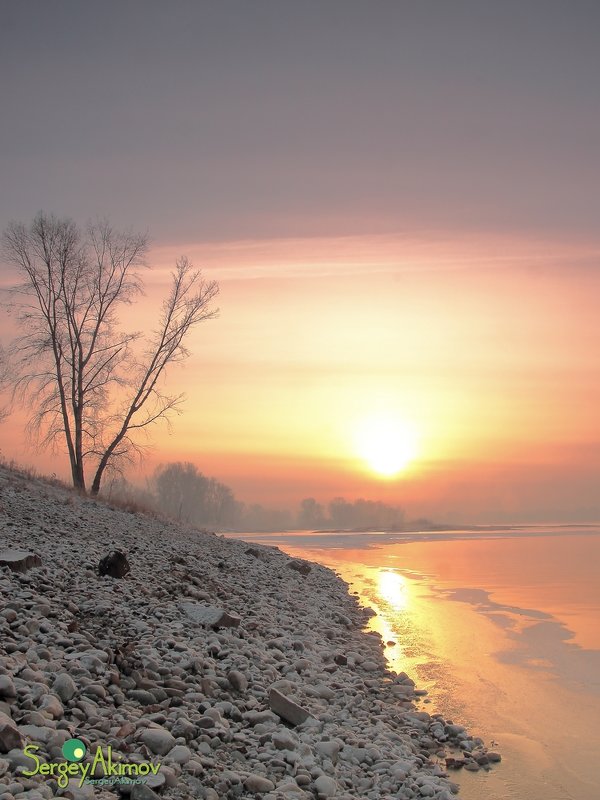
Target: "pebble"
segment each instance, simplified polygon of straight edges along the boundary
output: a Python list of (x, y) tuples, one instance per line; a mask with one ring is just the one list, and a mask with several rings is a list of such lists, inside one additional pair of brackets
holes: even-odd
[(333, 797), (336, 795), (338, 788), (337, 783), (334, 778), (326, 775), (321, 775), (315, 780), (314, 785), (319, 798), (328, 798)]
[(168, 752), (167, 757), (168, 760), (173, 761), (180, 764), (184, 764), (188, 762), (192, 757), (192, 753), (190, 749), (186, 746), (182, 745), (177, 745)]
[(14, 683), (10, 675), (0, 675), (0, 698), (6, 698), (11, 699), (16, 697), (16, 691)]
[(166, 755), (175, 745), (175, 740), (171, 733), (163, 728), (159, 727), (155, 728), (150, 728), (142, 732), (141, 739), (148, 747), (152, 752), (158, 755)]
[(246, 691), (248, 687), (248, 680), (244, 674), (238, 670), (231, 670), (227, 676), (229, 682), (232, 688), (236, 691), (241, 693)]
[(244, 781), (244, 786), (248, 791), (258, 793), (265, 793), (271, 791), (275, 788), (275, 784), (270, 780), (262, 776), (255, 774), (250, 774)]
[(74, 697), (77, 692), (77, 687), (75, 683), (68, 673), (60, 673), (56, 678), (52, 685), (52, 690), (54, 694), (56, 694), (63, 703), (67, 703)]
[[(501, 758), (456, 724), (418, 710), (414, 705), (415, 685), (409, 675), (387, 673), (382, 638), (362, 631), (368, 616), (340, 578), (322, 566), (286, 556), (275, 548), (247, 544), (149, 517), (123, 512), (108, 505), (23, 477), (0, 466), (1, 522), (0, 549), (16, 550), (23, 541), (36, 557), (23, 573), (0, 567), (0, 596), (10, 599), (0, 611), (0, 790), (3, 800), (47, 800), (58, 793), (57, 781), (19, 777), (32, 762), (22, 751), (25, 740), (36, 741), (42, 760), (62, 760), (61, 745), (75, 735), (89, 746), (111, 746), (123, 759), (162, 761), (158, 775), (130, 789), (129, 800), (151, 800), (163, 791), (173, 800), (195, 797), (216, 800), (261, 796), (268, 800), (319, 800), (449, 799), (456, 788), (429, 755), (442, 759), (462, 750), (465, 769), (486, 769)], [(98, 574), (98, 564), (108, 553), (124, 553), (130, 570), (122, 577)], [(110, 793), (72, 783), (64, 796), (73, 800), (115, 797)]]
[(286, 721), (294, 725), (300, 725), (306, 721), (310, 716), (310, 712), (299, 704), (286, 696), (276, 688), (271, 688), (269, 695), (269, 705), (272, 711)]

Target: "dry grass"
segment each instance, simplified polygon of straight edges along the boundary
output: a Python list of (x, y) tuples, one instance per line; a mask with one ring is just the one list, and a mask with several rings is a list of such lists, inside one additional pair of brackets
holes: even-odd
[(145, 503), (134, 497), (114, 495), (110, 496), (102, 493), (96, 497), (92, 497), (68, 484), (65, 480), (60, 479), (54, 474), (49, 476), (40, 472), (34, 467), (20, 464), (13, 459), (8, 460), (0, 456), (0, 466), (6, 470), (5, 480), (7, 484), (17, 488), (19, 483), (23, 481), (34, 481), (67, 492), (65, 502), (74, 506), (78, 498), (91, 502), (95, 502), (134, 514), (141, 514), (155, 518), (166, 518), (160, 514), (149, 503)]
[(19, 464), (13, 459), (7, 460), (0, 455), (0, 465), (5, 471), (4, 482), (17, 491), (21, 491), (22, 484), (26, 481), (34, 481), (40, 484), (60, 490), (62, 502), (73, 507), (80, 502), (86, 502), (99, 504), (134, 515), (142, 515), (172, 525), (190, 530), (196, 530), (207, 534), (212, 532), (175, 519), (156, 508), (152, 501), (151, 495), (136, 498), (135, 494), (112, 492), (107, 493), (101, 492), (97, 497), (92, 497), (72, 486), (54, 474), (48, 476), (41, 473), (34, 467)]

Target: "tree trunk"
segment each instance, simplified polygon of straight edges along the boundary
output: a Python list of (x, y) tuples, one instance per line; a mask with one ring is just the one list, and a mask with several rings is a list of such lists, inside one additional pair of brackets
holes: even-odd
[(76, 457), (69, 452), (72, 480), (74, 488), (85, 493), (86, 490), (84, 470), (82, 461), (78, 461)]
[(106, 453), (102, 459), (99, 464), (94, 477), (90, 491), (90, 495), (94, 497), (98, 495), (100, 487), (103, 474), (109, 460)]

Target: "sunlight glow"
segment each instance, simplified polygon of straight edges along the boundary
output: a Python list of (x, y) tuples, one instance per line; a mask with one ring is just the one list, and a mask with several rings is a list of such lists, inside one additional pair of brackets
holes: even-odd
[(380, 570), (378, 574), (378, 588), (381, 596), (395, 612), (407, 610), (409, 598), (406, 581), (402, 575), (394, 571), (388, 570)]
[(365, 421), (360, 425), (357, 436), (357, 450), (360, 455), (374, 472), (383, 477), (392, 477), (406, 468), (416, 457), (418, 450), (418, 439), (416, 430), (413, 425), (393, 418), (378, 416)]

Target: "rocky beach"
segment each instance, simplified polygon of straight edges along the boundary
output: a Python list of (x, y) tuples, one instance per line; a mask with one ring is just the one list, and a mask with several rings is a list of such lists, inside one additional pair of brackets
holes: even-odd
[[(423, 711), (418, 690), (409, 676), (387, 671), (380, 636), (363, 630), (369, 616), (336, 573), (320, 565), (288, 557), (278, 549), (205, 533), (142, 513), (132, 513), (1, 466), (0, 481), (0, 800), (131, 796), (131, 800), (150, 798), (262, 798), (266, 800), (424, 798), (450, 800), (459, 790), (447, 772), (453, 768), (486, 769), (499, 758), (457, 723)], [(114, 762), (161, 765), (139, 782), (108, 777), (93, 756), (97, 747), (112, 751)], [(76, 739), (86, 754), (72, 765), (89, 766), (87, 783), (72, 774), (67, 783), (51, 765), (65, 761), (64, 744)], [(23, 751), (30, 745), (48, 774), (31, 775), (34, 760)]]

